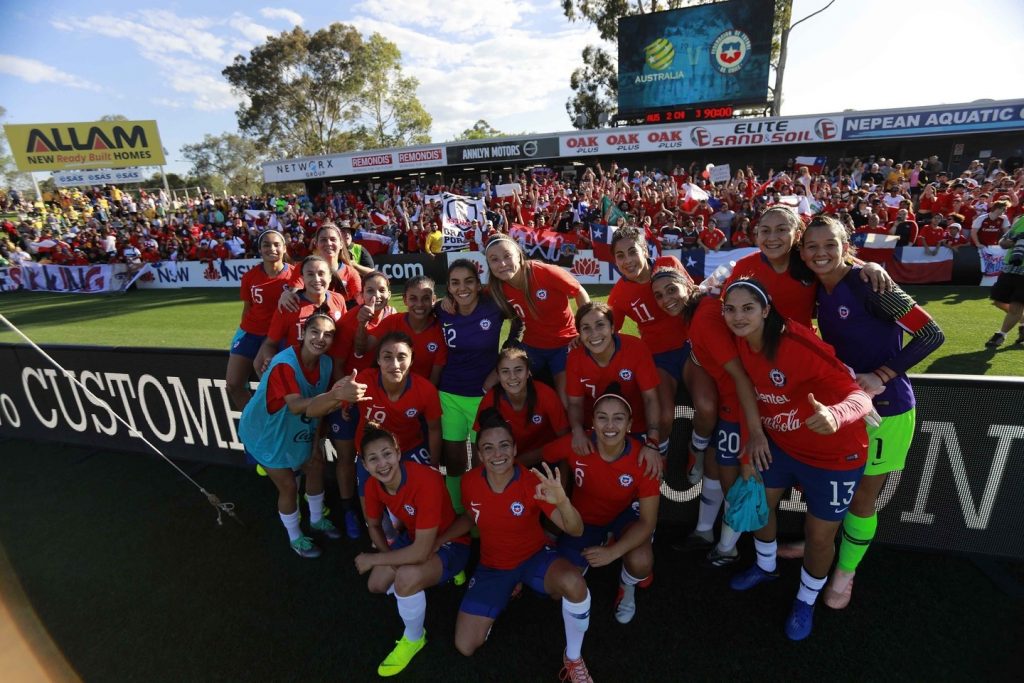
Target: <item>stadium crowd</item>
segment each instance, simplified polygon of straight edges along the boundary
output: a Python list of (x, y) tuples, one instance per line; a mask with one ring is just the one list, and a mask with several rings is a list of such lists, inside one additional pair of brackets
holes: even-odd
[[(491, 176), (432, 184), (377, 182), (351, 185), (345, 190), (331, 184), (319, 195), (214, 196), (206, 192), (183, 201), (162, 192), (130, 191), (115, 186), (56, 190), (33, 202), (12, 190), (0, 195), (0, 207), (6, 215), (0, 237), (0, 266), (31, 259), (56, 264), (121, 263), (248, 258), (256, 257), (255, 239), (267, 227), (279, 228), (287, 239), (286, 251), (295, 262), (311, 252), (311, 238), (319, 226), (331, 222), (384, 244), (393, 253), (441, 252), (440, 210), (433, 198), (445, 191), (487, 200), (486, 220), (472, 227), (471, 243), (483, 244), (489, 231), (506, 232), (511, 224), (556, 231), (580, 249), (589, 246), (588, 224), (595, 222), (640, 224), (667, 248), (720, 250), (752, 245), (751, 228), (766, 208), (778, 203), (791, 204), (805, 219), (824, 214), (838, 218), (850, 232), (897, 234), (901, 244), (928, 247), (997, 244), (1000, 232), (1021, 213), (1020, 194), (1024, 185), (1024, 169), (997, 159), (971, 162), (962, 173), (949, 174), (935, 156), (915, 162), (878, 158), (843, 160), (831, 167), (815, 168), (789, 161), (783, 170), (738, 169), (728, 183), (710, 183), (709, 169), (696, 163), (671, 170), (581, 167), (573, 178), (542, 168), (514, 177)], [(498, 197), (497, 186), (517, 182), (515, 194)]]

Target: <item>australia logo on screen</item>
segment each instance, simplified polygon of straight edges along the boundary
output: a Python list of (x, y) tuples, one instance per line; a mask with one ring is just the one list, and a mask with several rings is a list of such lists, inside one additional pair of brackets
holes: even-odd
[(729, 30), (720, 34), (715, 40), (711, 49), (713, 60), (719, 71), (725, 74), (736, 73), (742, 68), (751, 49), (751, 42), (746, 33), (738, 30)]
[(645, 47), (645, 61), (654, 71), (662, 71), (668, 68), (674, 60), (675, 52), (673, 45), (666, 38), (662, 37), (657, 39)]

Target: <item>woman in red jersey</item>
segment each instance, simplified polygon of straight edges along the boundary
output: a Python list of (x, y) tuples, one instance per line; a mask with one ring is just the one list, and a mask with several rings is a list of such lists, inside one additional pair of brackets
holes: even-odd
[(406, 281), (402, 300), (406, 307), (406, 313), (396, 312), (385, 317), (377, 327), (370, 332), (368, 327), (368, 347), (373, 349), (386, 333), (399, 331), (408, 334), (413, 340), (415, 348), (413, 372), (427, 379), (437, 387), (442, 371), (447, 362), (447, 346), (445, 342), (442, 325), (434, 313), (434, 306), (436, 302), (435, 283), (431, 278), (422, 275), (413, 277)]
[[(361, 292), (358, 297), (362, 305), (348, 311), (338, 324), (338, 336), (341, 342), (334, 374), (336, 379), (351, 373), (364, 371), (374, 365), (376, 353), (369, 341), (383, 319), (396, 312), (390, 304), (391, 291), (388, 278), (380, 272), (373, 271), (362, 277)], [(361, 416), (355, 412), (335, 411), (326, 417), (327, 434), (336, 452), (336, 478), (338, 483), (341, 503), (345, 516), (346, 532), (353, 538), (357, 537), (358, 524), (354, 517), (354, 497), (357, 485), (356, 460), (357, 427)], [(364, 478), (359, 484), (360, 491), (364, 486)]]
[(494, 300), (508, 318), (519, 317), (525, 324), (522, 346), (527, 350), (533, 374), (540, 377), (545, 370), (552, 376), (554, 385), (564, 403), (566, 402), (565, 377), (565, 365), (569, 346), (577, 335), (569, 299), (574, 300), (578, 308), (589, 301), (589, 296), (576, 279), (560, 267), (528, 259), (518, 243), (505, 235), (498, 234), (488, 242), (484, 249), (491, 281), (490, 290)]
[[(343, 245), (344, 241), (341, 230), (333, 223), (324, 224), (314, 235), (314, 254), (323, 258), (328, 264), (331, 275), (329, 289), (342, 295), (348, 306), (354, 306), (357, 302), (357, 297), (361, 290), (361, 280), (360, 273), (348, 263)], [(296, 296), (303, 283), (296, 277), (291, 284), (292, 289), (284, 289), (277, 307), (292, 310), (298, 305)]]
[[(768, 444), (761, 425), (753, 387), (740, 362), (734, 339), (724, 321), (718, 296), (712, 293), (703, 293), (685, 276), (672, 269), (659, 269), (653, 276), (651, 286), (657, 304), (666, 314), (686, 318), (690, 332), (690, 364), (702, 368), (714, 384), (715, 420), (711, 443), (715, 458), (708, 458), (703, 472), (697, 527), (685, 543), (685, 547), (706, 547), (714, 542), (713, 526), (726, 495), (738, 476), (741, 450), (767, 454)], [(723, 522), (719, 543), (708, 553), (707, 562), (714, 567), (724, 567), (738, 560), (736, 545), (740, 535)]]
[(449, 529), (441, 541), (462, 535), (475, 525), (480, 535), (480, 561), (462, 601), (456, 622), (455, 646), (463, 655), (470, 656), (485, 642), (494, 622), (505, 608), (517, 584), (523, 583), (539, 594), (561, 600), (566, 639), (561, 680), (582, 683), (591, 680), (581, 654), (584, 636), (589, 626), (591, 596), (580, 570), (550, 547), (541, 524), (542, 514), (569, 535), (580, 535), (584, 527), (579, 513), (568, 499), (558, 474), (541, 462), (541, 468), (528, 471), (516, 461), (517, 450), (511, 429), (497, 414), (491, 414), (482, 423), (477, 442), (481, 464), (461, 478), (462, 499), (466, 512)]
[[(305, 320), (316, 311), (326, 313), (337, 325), (346, 311), (346, 305), (342, 296), (328, 289), (331, 276), (328, 263), (320, 256), (308, 256), (303, 261), (300, 268), (304, 285), (304, 289), (298, 294), (298, 308), (294, 311), (278, 309), (274, 314), (267, 334), (253, 363), (257, 373), (261, 375), (272, 357), (282, 348), (293, 345), (302, 340), (302, 327)], [(336, 361), (343, 346), (340, 335), (335, 335), (328, 354)]]
[[(412, 462), (402, 462), (397, 437), (388, 431), (371, 428), (365, 431), (360, 444), (361, 461), (373, 478), (366, 487), (366, 513), (368, 530), (377, 552), (364, 552), (356, 556), (355, 565), (360, 574), (369, 573), (368, 586), (371, 593), (395, 593), (398, 611), (404, 623), (404, 635), (378, 669), (378, 675), (385, 677), (399, 674), (426, 644), (424, 621), (426, 610), (426, 589), (453, 580), (457, 583), (470, 555), (470, 537), (465, 533), (441, 543), (435, 543), (455, 522), (456, 516), (441, 474), (432, 468)], [(384, 515), (392, 515), (400, 521), (404, 531), (389, 544), (383, 528)]]
[(242, 316), (238, 331), (232, 341), (226, 375), (226, 388), (236, 408), (240, 410), (247, 404), (250, 397), (248, 384), (255, 358), (266, 336), (282, 291), (292, 277), (291, 266), (285, 262), (286, 249), (283, 235), (275, 230), (266, 230), (259, 237), (256, 245), (262, 261), (243, 275), (240, 287), (240, 297), (243, 302)]
[[(687, 339), (689, 334), (686, 323), (681, 317), (667, 315), (656, 304), (650, 285), (652, 273), (657, 268), (673, 268), (689, 279), (681, 262), (673, 256), (665, 256), (651, 260), (648, 255), (647, 242), (642, 231), (635, 227), (625, 227), (616, 231), (611, 246), (616, 265), (622, 276), (613, 286), (608, 298), (608, 304), (614, 314), (615, 331), (620, 330), (626, 317), (635, 320), (640, 338), (652, 354), (660, 379), (658, 384), (660, 452), (667, 453), (669, 436), (674, 418), (675, 399), (679, 379), (683, 378), (688, 354)], [(691, 395), (697, 403), (708, 392), (691, 390)], [(694, 407), (700, 414), (702, 405)], [(692, 381), (699, 382), (700, 378), (690, 377)], [(714, 411), (714, 405), (704, 407)]]
[[(791, 640), (802, 640), (811, 634), (814, 604), (827, 579), (835, 555), (834, 538), (854, 496), (866, 462), (867, 435), (863, 418), (872, 410), (871, 400), (855, 381), (849, 369), (835, 357), (832, 347), (817, 338), (811, 329), (782, 317), (774, 308), (764, 286), (753, 278), (735, 281), (725, 290), (722, 310), (726, 323), (737, 338), (739, 357), (756, 390), (763, 427), (769, 436), (770, 457), (754, 456), (754, 461), (764, 481), (770, 513), (768, 523), (755, 533), (756, 564), (733, 577), (730, 584), (734, 590), (745, 591), (761, 583), (778, 578), (775, 509), (785, 490), (796, 484), (801, 485), (807, 505), (805, 524), (806, 547), (801, 575), (801, 586), (785, 625), (785, 633)], [(752, 474), (749, 463), (744, 465), (746, 477)]]
[[(754, 230), (755, 240), (760, 252), (741, 258), (736, 264), (726, 284), (730, 284), (741, 277), (753, 277), (758, 279), (772, 298), (781, 317), (792, 319), (810, 328), (814, 314), (817, 280), (803, 262), (799, 252), (799, 243), (804, 224), (795, 211), (785, 205), (776, 205), (767, 209), (758, 220)], [(892, 289), (893, 281), (878, 264), (857, 262), (864, 266), (861, 277), (870, 282), (875, 290)]]
[[(356, 375), (357, 382), (368, 386), (362, 404), (348, 409), (359, 414), (354, 441), (359, 444), (366, 430), (373, 425), (393, 433), (397, 439), (402, 459), (434, 467), (440, 462), (441, 448), (441, 409), (437, 389), (427, 380), (411, 372), (413, 361), (413, 343), (405, 333), (395, 332), (385, 336), (377, 347), (376, 367), (363, 370)], [(369, 476), (361, 461), (356, 461), (356, 471), (359, 494), (362, 498)]]
[(606, 566), (621, 558), (619, 593), (615, 605), (615, 618), (621, 624), (629, 623), (636, 614), (635, 587), (648, 579), (653, 569), (652, 537), (657, 522), (660, 493), (660, 481), (645, 474), (641, 465), (633, 455), (643, 447), (641, 440), (629, 435), (632, 419), (632, 409), (614, 383), (603, 396), (598, 397), (594, 406), (594, 428), (587, 434), (594, 448), (593, 454), (579, 455), (573, 451), (571, 436), (564, 437), (544, 448), (545, 461), (567, 460), (575, 481), (571, 498), (584, 523), (584, 533), (578, 537), (563, 535), (558, 542), (559, 553), (581, 568)]
[(589, 302), (577, 310), (576, 317), (581, 343), (569, 353), (566, 376), (569, 401), (568, 417), (572, 433), (572, 446), (575, 453), (582, 455), (593, 452), (593, 445), (587, 434), (587, 428), (591, 425), (594, 402), (611, 384), (617, 384), (631, 406), (637, 406), (631, 420), (631, 433), (644, 436), (644, 446), (637, 454), (646, 464), (648, 473), (660, 474), (663, 468), (659, 450), (659, 400), (657, 388), (660, 379), (652, 357), (646, 346), (638, 338), (613, 332), (614, 314), (607, 304), (600, 302)]
[(497, 365), (498, 385), (490, 389), (481, 401), (474, 428), (479, 432), (481, 417), (487, 410), (497, 410), (512, 430), (519, 453), (519, 462), (528, 467), (540, 463), (542, 447), (570, 431), (565, 409), (555, 391), (547, 385), (532, 378), (529, 369), (529, 361), (526, 351), (517, 347), (507, 347), (500, 352)]

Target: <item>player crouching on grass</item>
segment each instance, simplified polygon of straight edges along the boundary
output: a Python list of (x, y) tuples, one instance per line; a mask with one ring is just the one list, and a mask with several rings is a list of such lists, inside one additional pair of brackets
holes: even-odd
[(642, 440), (629, 434), (633, 412), (626, 399), (620, 395), (618, 385), (612, 384), (594, 403), (593, 428), (587, 435), (593, 447), (593, 453), (581, 455), (574, 453), (571, 433), (544, 447), (544, 461), (551, 462), (567, 459), (575, 481), (571, 498), (584, 523), (584, 533), (578, 537), (563, 535), (558, 544), (559, 553), (585, 572), (590, 566), (601, 567), (621, 558), (620, 586), (615, 606), (615, 618), (620, 623), (629, 623), (636, 614), (635, 587), (651, 576), (653, 565), (652, 537), (657, 520), (661, 486), (656, 475), (646, 475), (644, 466), (636, 457), (645, 445)]
[(506, 607), (516, 585), (521, 582), (540, 594), (561, 600), (566, 639), (561, 680), (576, 683), (592, 681), (581, 655), (583, 639), (589, 625), (591, 596), (581, 572), (549, 546), (541, 522), (542, 513), (567, 534), (577, 536), (584, 530), (582, 519), (567, 497), (558, 473), (542, 462), (541, 468), (528, 471), (516, 461), (517, 452), (511, 429), (497, 414), (482, 420), (476, 443), (481, 464), (461, 478), (462, 503), (467, 510), (448, 531), (447, 537), (464, 534), (475, 524), (480, 534), (480, 561), (461, 604), (456, 623), (455, 646), (463, 655), (470, 656), (486, 641), (495, 620)]
[(311, 457), (319, 419), (345, 402), (361, 402), (366, 387), (355, 382), (355, 373), (342, 379), (328, 390), (333, 361), (327, 354), (334, 340), (336, 322), (328, 315), (318, 311), (304, 320), (302, 342), (286, 348), (271, 359), (254, 396), (243, 410), (239, 424), (239, 435), (248, 453), (264, 468), (278, 490), (278, 511), (289, 537), (291, 548), (303, 558), (316, 558), (322, 553), (301, 531), (294, 470), (300, 467), (306, 476), (306, 498), (309, 505), (311, 530), (330, 538), (339, 538), (340, 534), (330, 521), (323, 516), (324, 486), (324, 463), (322, 457)]
[[(363, 433), (359, 450), (362, 464), (372, 477), (365, 489), (365, 510), (369, 536), (380, 552), (359, 554), (354, 561), (360, 575), (369, 572), (368, 589), (373, 593), (394, 593), (405, 630), (394, 649), (377, 669), (380, 677), (400, 674), (426, 643), (424, 624), (426, 608), (426, 588), (444, 583), (462, 573), (470, 554), (469, 535), (443, 537), (457, 518), (442, 475), (436, 469), (410, 461), (402, 461), (396, 435), (370, 425)], [(382, 528), (383, 515), (391, 513), (406, 530), (390, 545)]]

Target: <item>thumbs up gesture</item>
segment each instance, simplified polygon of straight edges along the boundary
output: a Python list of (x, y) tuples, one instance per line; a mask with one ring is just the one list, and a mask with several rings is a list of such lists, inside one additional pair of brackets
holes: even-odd
[(367, 385), (356, 382), (356, 372), (354, 369), (350, 374), (337, 381), (332, 387), (332, 391), (336, 400), (351, 403), (355, 403), (372, 399), (369, 397), (365, 396)]
[(372, 300), (368, 303), (361, 307), (357, 316), (359, 324), (366, 325), (375, 317), (376, 311), (375, 301)]
[(805, 420), (805, 424), (809, 430), (818, 434), (827, 435), (835, 433), (839, 427), (837, 419), (827, 407), (816, 400), (813, 393), (808, 393), (808, 400), (814, 412)]

